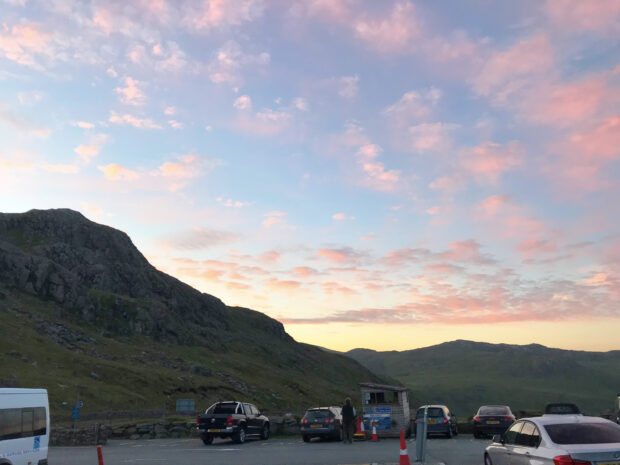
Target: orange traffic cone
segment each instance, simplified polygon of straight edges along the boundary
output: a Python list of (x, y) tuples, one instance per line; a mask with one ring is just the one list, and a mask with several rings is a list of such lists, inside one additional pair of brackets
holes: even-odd
[(357, 419), (357, 424), (356, 431), (354, 434), (354, 439), (357, 440), (366, 440), (365, 435), (363, 423), (359, 417)]
[(400, 433), (400, 454), (399, 465), (411, 465), (407, 449), (404, 434), (404, 432), (401, 428)]
[(378, 439), (376, 429), (376, 424), (373, 420), (372, 425), (372, 441), (374, 442), (378, 441)]

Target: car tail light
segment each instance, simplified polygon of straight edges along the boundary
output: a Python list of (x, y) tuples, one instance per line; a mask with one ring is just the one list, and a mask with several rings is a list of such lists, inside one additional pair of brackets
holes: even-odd
[(308, 421), (305, 417), (303, 420), (302, 418), (302, 423), (305, 424), (309, 423), (308, 422)]
[(474, 422), (480, 422), (481, 420), (479, 416), (475, 416), (473, 419)]
[(504, 419), (506, 421), (510, 421), (512, 422), (516, 419), (512, 416), (505, 416)]
[(226, 425), (228, 426), (232, 426), (233, 424), (233, 418), (231, 417), (227, 417), (227, 421)]
[(327, 418), (329, 419), (325, 419), (325, 423), (334, 423), (334, 419), (332, 418)]
[(197, 426), (201, 425), (200, 424), (200, 416), (198, 416), (197, 419)]
[(557, 456), (553, 458), (553, 461), (554, 465), (591, 465), (591, 462), (587, 461), (575, 460), (569, 455), (565, 455), (561, 456)]
[(442, 424), (447, 424), (449, 422), (448, 418), (446, 418), (444, 417)]

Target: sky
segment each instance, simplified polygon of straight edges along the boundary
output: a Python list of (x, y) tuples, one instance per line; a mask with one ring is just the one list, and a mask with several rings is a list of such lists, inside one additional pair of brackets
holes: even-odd
[(379, 350), (404, 350), (459, 339), (591, 350), (620, 350), (620, 0), (491, 1), (329, 0), (92, 0), (0, 0), (0, 212), (23, 212), (31, 209), (72, 208), (93, 220), (125, 231), (152, 265), (231, 305), (253, 308), (281, 321), (296, 340), (340, 350), (364, 347)]

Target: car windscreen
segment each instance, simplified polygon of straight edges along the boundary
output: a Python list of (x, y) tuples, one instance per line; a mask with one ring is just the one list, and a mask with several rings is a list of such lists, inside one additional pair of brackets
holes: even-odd
[(611, 423), (574, 423), (546, 425), (544, 427), (550, 438), (554, 443), (563, 445), (568, 444), (597, 444), (620, 443), (620, 426)]
[[(427, 412), (428, 417), (443, 417), (444, 413), (443, 409), (439, 408), (428, 408), (428, 414)], [(417, 417), (419, 418), (424, 416), (424, 408), (420, 408), (417, 413)]]
[(481, 407), (478, 412), (478, 415), (485, 416), (494, 416), (509, 415), (510, 411), (508, 407), (492, 407), (488, 406), (490, 407)]
[(311, 422), (315, 421), (322, 422), (326, 419), (330, 418), (332, 416), (330, 412), (327, 410), (308, 410), (305, 415), (304, 418), (310, 422)]
[(232, 414), (236, 413), (237, 403), (220, 403), (214, 405), (207, 410), (207, 414)]
[(579, 414), (580, 412), (578, 408), (573, 404), (551, 404), (546, 407), (545, 412), (547, 414)]

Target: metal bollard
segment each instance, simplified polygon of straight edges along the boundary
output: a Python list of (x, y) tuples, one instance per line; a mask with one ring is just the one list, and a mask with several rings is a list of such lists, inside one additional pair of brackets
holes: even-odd
[(427, 436), (427, 427), (428, 411), (428, 407), (425, 407), (423, 421), (420, 425), (419, 419), (416, 425), (416, 462), (425, 463), (426, 446)]
[(98, 465), (104, 465), (102, 451), (102, 446), (100, 445), (97, 446), (98, 461)]

